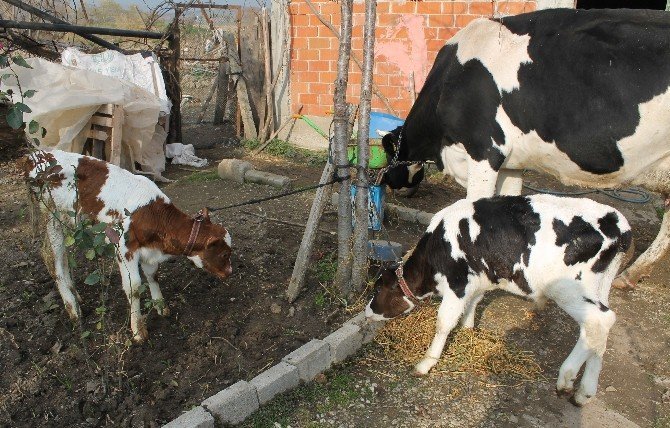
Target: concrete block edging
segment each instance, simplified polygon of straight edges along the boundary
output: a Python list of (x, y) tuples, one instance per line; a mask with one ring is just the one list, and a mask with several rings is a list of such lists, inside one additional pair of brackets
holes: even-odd
[(366, 319), (364, 312), (360, 312), (322, 340), (313, 339), (287, 355), (277, 364), (262, 372), (249, 382), (241, 380), (205, 400), (198, 406), (185, 413), (163, 426), (163, 428), (213, 428), (217, 417), (222, 423), (239, 424), (258, 409), (277, 395), (295, 388), (302, 382), (309, 382), (317, 375), (328, 369), (334, 364), (340, 363), (360, 349), (362, 345), (371, 342), (383, 323), (371, 322)]

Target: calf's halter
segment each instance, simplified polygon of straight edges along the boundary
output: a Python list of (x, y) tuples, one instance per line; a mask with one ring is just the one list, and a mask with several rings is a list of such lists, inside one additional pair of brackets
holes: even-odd
[(184, 251), (182, 255), (189, 256), (191, 253), (194, 245), (197, 239), (198, 234), (202, 224), (205, 219), (205, 216), (202, 210), (193, 217), (194, 223), (193, 223), (189, 238)]
[(398, 283), (403, 293), (413, 304), (418, 305), (420, 301), (413, 293), (409, 288), (403, 275), (403, 267), (402, 262), (398, 267), (395, 272), (398, 280)]

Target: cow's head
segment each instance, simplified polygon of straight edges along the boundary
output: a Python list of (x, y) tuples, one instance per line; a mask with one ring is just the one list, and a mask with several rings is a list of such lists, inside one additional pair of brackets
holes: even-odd
[[(382, 182), (386, 184), (392, 189), (397, 190), (399, 194), (408, 197), (413, 196), (418, 189), (418, 185), (424, 179), (424, 169), (421, 163), (397, 166), (388, 169), (384, 175)], [(377, 131), (382, 138), (382, 144), (389, 164), (392, 162), (398, 149), (398, 144), (403, 127), (399, 127), (392, 131)], [(400, 161), (404, 160), (402, 149), (397, 160)], [(403, 141), (401, 144), (407, 142)]]
[(232, 251), (232, 243), (230, 233), (222, 226), (211, 222), (207, 209), (203, 210), (203, 219), (197, 242), (203, 244), (194, 246), (194, 249), (188, 257), (197, 267), (202, 268), (223, 280), (232, 273), (231, 257)]
[(378, 321), (391, 319), (403, 314), (409, 313), (415, 306), (409, 298), (405, 296), (399, 284), (395, 271), (388, 269), (384, 269), (380, 278), (376, 281), (374, 295), (366, 308), (366, 317)]

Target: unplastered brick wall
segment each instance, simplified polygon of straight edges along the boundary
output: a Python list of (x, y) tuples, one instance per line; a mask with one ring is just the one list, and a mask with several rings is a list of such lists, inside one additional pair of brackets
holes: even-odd
[[(375, 56), (374, 81), (399, 115), (404, 118), (411, 107), (411, 76), (413, 76), (415, 90), (418, 94), (440, 48), (459, 30), (478, 17), (507, 16), (536, 10), (536, 0), (496, 1), (386, 1), (377, 1), (377, 15), (375, 35)], [(334, 87), (336, 76), (339, 41), (333, 34), (317, 17), (311, 10), (305, 0), (292, 0), (289, 7), (291, 20), (292, 43), (290, 73), (292, 111), (303, 105), (302, 113), (323, 116), (332, 111)], [(364, 2), (356, 0), (353, 9), (352, 54), (363, 60)], [(339, 31), (341, 22), (340, 2), (327, 0), (311, 0), (321, 16)], [(360, 90), (361, 72), (351, 60), (347, 98), (349, 102), (357, 103)], [(373, 111), (386, 111), (384, 104), (373, 94)]]

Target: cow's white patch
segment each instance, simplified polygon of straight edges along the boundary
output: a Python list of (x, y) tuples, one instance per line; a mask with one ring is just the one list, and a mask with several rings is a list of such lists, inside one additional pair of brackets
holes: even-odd
[(474, 59), (479, 61), (488, 69), (501, 92), (510, 92), (515, 89), (519, 88), (518, 71), (522, 64), (532, 62), (528, 52), (528, 47), (530, 40), (530, 35), (518, 35), (513, 33), (500, 23), (483, 18), (472, 22), (449, 40), (446, 44), (457, 44), (457, 58), (461, 64)]
[(199, 255), (198, 257), (197, 255), (195, 256), (189, 256), (188, 259), (190, 259), (194, 264), (196, 266), (199, 268), (203, 268), (203, 262)]
[(224, 240), (229, 247), (232, 248), (232, 239), (230, 234), (227, 230), (226, 233), (224, 237)]
[(444, 166), (443, 174), (452, 176), (462, 187), (467, 188), (468, 172), (468, 166), (467, 162), (469, 157), (462, 143), (442, 147), (440, 155)]
[(413, 179), (416, 174), (423, 169), (423, 165), (421, 164), (413, 164), (408, 167), (409, 176), (408, 174), (408, 182), (411, 183), (413, 182)]
[(371, 300), (366, 307), (365, 312), (365, 316), (370, 319), (374, 321), (385, 321), (390, 319), (388, 318), (387, 318), (380, 314), (376, 314), (371, 308)]

